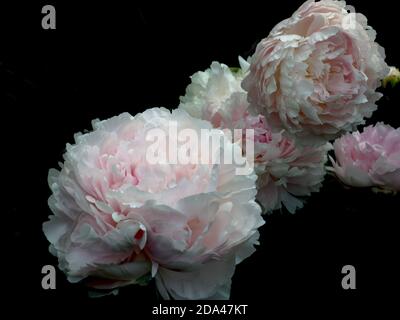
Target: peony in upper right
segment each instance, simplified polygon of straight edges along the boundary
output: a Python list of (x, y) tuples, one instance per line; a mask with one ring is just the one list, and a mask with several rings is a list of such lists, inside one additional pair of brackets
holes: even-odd
[(377, 109), (376, 102), (383, 95), (375, 91), (381, 84), (381, 80), (390, 72), (385, 60), (384, 49), (375, 42), (376, 33), (372, 27), (368, 26), (366, 17), (359, 13), (355, 13), (353, 8), (346, 5), (345, 1), (323, 0), (318, 2), (307, 1), (289, 18), (276, 25), (267, 38), (261, 40), (252, 59), (249, 73), (242, 83), (243, 88), (248, 92), (248, 98), (251, 108), (264, 115), (275, 129), (285, 129), (305, 145), (316, 145), (334, 139), (347, 132), (355, 130), (357, 125), (364, 124), (366, 119)]

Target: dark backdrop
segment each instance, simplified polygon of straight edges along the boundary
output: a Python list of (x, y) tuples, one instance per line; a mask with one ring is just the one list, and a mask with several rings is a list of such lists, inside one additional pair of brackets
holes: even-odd
[[(235, 67), (238, 55), (247, 56), (252, 53), (257, 43), (277, 23), (292, 14), (302, 1), (280, 1), (247, 1), (223, 5), (216, 2), (148, 3), (128, 6), (125, 2), (92, 3), (88, 4), (65, 2), (0, 4), (0, 98), (2, 137), (1, 142), (2, 204), (5, 256), (3, 277), (7, 285), (3, 290), (8, 298), (5, 302), (18, 314), (60, 316), (67, 310), (82, 310), (91, 315), (108, 311), (126, 312), (129, 318), (150, 317), (151, 307), (159, 302), (154, 286), (124, 288), (118, 297), (111, 296), (100, 299), (89, 299), (83, 286), (68, 283), (62, 273), (57, 270), (57, 289), (46, 291), (41, 288), (41, 266), (48, 264), (57, 265), (57, 260), (48, 253), (48, 244), (40, 228), (50, 213), (46, 203), (50, 193), (47, 183), (47, 171), (61, 161), (66, 142), (73, 142), (73, 133), (91, 128), (91, 119), (104, 119), (125, 111), (133, 114), (155, 106), (176, 107), (193, 72), (206, 69), (214, 59)], [(395, 279), (399, 269), (394, 257), (398, 256), (399, 196), (377, 195), (368, 190), (346, 189), (328, 177), (321, 192), (312, 196), (303, 209), (292, 215), (284, 211), (266, 217), (266, 224), (261, 229), (261, 245), (255, 254), (238, 266), (233, 280), (232, 297), (235, 303), (247, 303), (251, 314), (264, 312), (266, 317), (273, 306), (281, 305), (281, 311), (294, 310), (298, 302), (309, 309), (328, 304), (325, 313), (361, 304), (366, 308), (377, 303), (383, 297), (388, 303), (395, 295), (392, 290), (398, 290)], [(392, 1), (371, 2), (354, 0), (349, 2), (368, 17), (370, 23), (378, 32), (378, 41), (386, 50), (388, 64), (400, 66), (397, 30), (399, 14)], [(382, 90), (386, 96), (379, 101), (379, 109), (367, 123), (383, 122), (399, 127), (400, 92), (399, 88)], [(341, 267), (347, 264), (354, 265), (357, 271), (357, 290), (344, 291), (341, 286)], [(41, 29), (41, 9), (43, 4), (54, 4), (57, 11), (57, 30)]]

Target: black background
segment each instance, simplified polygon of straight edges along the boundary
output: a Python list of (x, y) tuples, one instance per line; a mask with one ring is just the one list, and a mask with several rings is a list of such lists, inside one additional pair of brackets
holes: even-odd
[[(93, 316), (105, 312), (121, 312), (133, 319), (151, 317), (151, 307), (162, 301), (156, 296), (154, 284), (147, 287), (133, 286), (121, 289), (120, 296), (89, 300), (84, 286), (68, 283), (63, 274), (57, 270), (57, 289), (45, 291), (41, 287), (41, 266), (48, 264), (57, 265), (57, 260), (48, 253), (48, 244), (40, 227), (50, 213), (47, 204), (50, 191), (47, 185), (47, 171), (61, 161), (66, 142), (73, 142), (73, 133), (91, 128), (91, 119), (104, 119), (125, 111), (133, 114), (155, 106), (175, 108), (193, 73), (208, 68), (213, 60), (236, 66), (238, 54), (247, 57), (275, 24), (292, 14), (303, 1), (250, 1), (223, 4), (200, 2), (128, 4), (124, 2), (93, 3), (49, 2), (0, 4), (0, 75), (2, 204), (2, 231), (7, 237), (4, 242), (6, 257), (3, 275), (7, 286), (4, 290), (16, 315), (60, 315), (67, 311), (82, 310)], [(298, 303), (310, 310), (327, 303), (326, 314), (345, 307), (368, 308), (384, 299), (388, 305), (398, 289), (396, 278), (399, 268), (397, 263), (400, 197), (373, 193), (369, 190), (347, 189), (328, 176), (320, 193), (313, 195), (303, 209), (292, 215), (284, 211), (266, 217), (266, 223), (261, 229), (261, 245), (255, 254), (238, 266), (233, 281), (231, 297), (234, 302), (248, 304), (251, 318), (262, 311), (266, 316), (273, 307), (279, 306), (281, 312), (296, 311)], [(387, 64), (399, 66), (398, 12), (393, 1), (353, 1), (348, 2), (365, 15), (378, 34), (377, 41), (386, 48)], [(379, 109), (367, 123), (383, 122), (400, 127), (400, 87), (381, 90), (386, 95), (379, 102)], [(357, 290), (343, 290), (341, 286), (341, 268), (349, 263), (357, 269)], [(57, 11), (57, 30), (42, 30), (41, 24), (43, 4), (54, 4)]]

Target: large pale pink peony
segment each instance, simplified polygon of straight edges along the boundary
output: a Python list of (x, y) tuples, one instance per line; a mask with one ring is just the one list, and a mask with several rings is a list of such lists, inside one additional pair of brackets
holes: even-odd
[(336, 162), (331, 158), (336, 175), (347, 185), (358, 187), (367, 187), (376, 186), (385, 189), (395, 191), (400, 191), (400, 129), (395, 129), (388, 125), (379, 123), (374, 126), (365, 127), (362, 133), (358, 132), (345, 135), (334, 142), (334, 146)]
[(384, 51), (375, 41), (376, 33), (367, 23), (365, 16), (354, 11), (351, 7), (347, 7), (344, 1), (324, 0), (317, 2), (308, 0), (289, 18), (276, 25), (267, 38), (260, 41), (252, 58), (249, 75), (243, 80), (243, 87), (248, 93), (248, 98), (251, 106), (263, 114), (274, 128), (283, 128), (300, 139), (302, 144), (312, 145), (333, 139), (363, 123), (377, 108), (375, 103), (382, 95), (376, 92), (382, 80), (388, 73), (389, 69), (384, 60), (385, 56)]
[[(147, 278), (155, 277), (158, 290), (164, 298), (186, 299), (229, 298), (231, 278), (235, 269), (235, 265), (253, 253), (258, 237), (257, 228), (263, 224), (260, 207), (254, 200), (256, 193), (255, 174), (250, 171), (248, 175), (236, 175), (236, 164), (172, 164), (168, 162), (150, 165), (146, 157), (149, 146), (155, 142), (145, 140), (147, 135), (154, 128), (166, 133), (168, 140), (172, 120), (177, 124), (177, 130), (189, 128), (199, 133), (201, 129), (212, 129), (211, 123), (191, 117), (183, 110), (168, 111), (162, 108), (153, 108), (135, 116), (125, 113), (107, 120), (93, 122), (94, 131), (86, 134), (77, 134), (74, 145), (68, 145), (61, 171), (53, 169), (49, 171), (49, 184), (53, 193), (49, 200), (49, 205), (54, 215), (43, 225), (44, 233), (51, 244), (50, 251), (59, 258), (59, 266), (66, 274), (71, 282), (83, 280), (91, 287), (108, 289), (136, 283), (143, 283)], [(237, 145), (224, 140), (222, 148), (242, 153)], [(216, 129), (214, 134), (223, 135), (222, 131)]]
[[(234, 72), (226, 65), (213, 62), (210, 68), (203, 72), (199, 72), (192, 76), (192, 83), (188, 86), (185, 97), (181, 97), (181, 103), (179, 107), (187, 111), (195, 117), (211, 121), (214, 127), (224, 129), (243, 129), (243, 141), (246, 142), (248, 138), (245, 134), (246, 129), (254, 129), (254, 154), (245, 156), (253, 157), (256, 172), (258, 176), (257, 185), (257, 200), (262, 204), (264, 211), (268, 212), (285, 207), (292, 213), (303, 206), (305, 196), (309, 196), (313, 192), (319, 191), (326, 172), (324, 164), (327, 160), (327, 152), (330, 147), (329, 143), (315, 147), (298, 145), (295, 140), (286, 136), (283, 130), (274, 132), (263, 115), (250, 113), (249, 105), (246, 92), (238, 88), (248, 68), (248, 64), (240, 58), (241, 68)], [(206, 90), (212, 86), (213, 90)]]

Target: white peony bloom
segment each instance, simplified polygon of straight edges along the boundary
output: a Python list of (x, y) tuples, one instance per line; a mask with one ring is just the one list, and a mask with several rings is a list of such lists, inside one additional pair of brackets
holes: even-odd
[[(165, 134), (168, 142), (172, 141), (171, 127), (175, 122), (178, 131), (189, 128), (200, 135), (202, 129), (209, 130), (213, 128), (209, 122), (197, 119), (178, 109), (171, 112), (162, 108), (153, 108), (135, 116), (125, 113), (107, 120), (93, 122), (94, 132), (75, 136), (75, 144), (68, 145), (61, 171), (53, 169), (49, 171), (49, 184), (53, 193), (48, 202), (53, 214), (43, 226), (44, 233), (51, 244), (50, 251), (58, 257), (60, 269), (65, 272), (71, 282), (85, 280), (90, 287), (111, 289), (130, 284), (139, 283), (150, 277), (155, 277), (158, 290), (164, 298), (185, 299), (229, 299), (231, 279), (237, 264), (254, 252), (253, 244), (257, 244), (258, 234), (257, 228), (264, 223), (260, 213), (262, 208), (254, 201), (256, 195), (255, 174), (249, 170), (249, 175), (236, 175), (236, 165), (223, 163), (175, 164), (169, 162), (150, 164), (147, 158), (147, 152), (153, 143), (146, 138), (155, 129)], [(221, 149), (241, 154), (241, 148), (223, 138)], [(222, 130), (214, 130), (214, 135), (223, 136)], [(203, 142), (191, 141), (195, 146)], [(198, 156), (203, 156), (201, 147)]]

